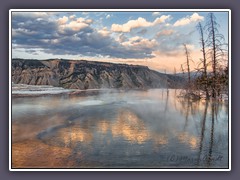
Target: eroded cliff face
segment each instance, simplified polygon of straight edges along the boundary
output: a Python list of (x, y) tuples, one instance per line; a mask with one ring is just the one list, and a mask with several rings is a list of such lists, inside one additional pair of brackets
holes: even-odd
[(50, 85), (73, 89), (89, 89), (110, 88), (133, 89), (159, 88), (166, 87), (170, 88), (179, 86), (183, 80), (182, 78), (171, 75), (162, 74), (155, 71), (149, 69), (148, 67), (142, 66), (119, 64), (100, 62), (69, 60), (32, 60), (12, 59), (12, 82), (18, 84), (41, 85)]

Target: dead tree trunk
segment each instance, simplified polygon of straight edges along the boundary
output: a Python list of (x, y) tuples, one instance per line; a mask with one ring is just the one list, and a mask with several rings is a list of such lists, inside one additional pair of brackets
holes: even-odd
[(203, 74), (204, 84), (204, 88), (206, 95), (206, 99), (209, 99), (208, 84), (207, 69), (207, 65), (206, 50), (204, 37), (203, 28), (200, 22), (199, 23), (197, 27), (199, 31), (200, 35), (200, 41), (202, 48), (201, 50), (203, 55), (203, 62), (202, 60), (203, 66)]
[(208, 33), (207, 45), (209, 48), (209, 49), (208, 53), (211, 59), (212, 67), (212, 81), (211, 85), (212, 93), (212, 98), (216, 98), (217, 96), (218, 88), (219, 88), (217, 84), (218, 82), (218, 70), (221, 59), (224, 55), (223, 49), (224, 41), (224, 36), (218, 32), (218, 29), (219, 25), (216, 21), (216, 18), (213, 13), (209, 13), (208, 18), (207, 24), (206, 25)]
[(189, 63), (190, 59), (190, 55), (187, 47), (186, 44), (183, 44), (185, 52), (187, 62), (187, 66), (188, 80), (188, 86), (190, 86), (191, 79), (190, 72), (190, 64)]
[(212, 95), (214, 99), (216, 96), (216, 76), (217, 78), (216, 71), (216, 46), (215, 39), (216, 41), (215, 35), (215, 31), (213, 19), (213, 15), (211, 12), (210, 17), (211, 24), (212, 34), (212, 53), (213, 53), (212, 57), (213, 63), (212, 62), (213, 76), (213, 95)]

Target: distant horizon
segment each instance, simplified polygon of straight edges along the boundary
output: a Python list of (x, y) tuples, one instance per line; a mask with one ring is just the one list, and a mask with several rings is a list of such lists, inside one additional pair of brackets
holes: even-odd
[[(50, 59), (84, 60), (88, 61), (105, 62), (146, 66), (155, 71), (173, 73), (176, 69), (176, 72), (181, 72), (180, 67), (185, 61), (185, 57), (183, 47), (185, 43), (191, 52), (191, 56), (196, 63), (202, 56), (200, 49), (199, 39), (200, 39), (196, 26), (200, 21), (204, 27), (209, 12), (213, 12), (220, 26), (219, 31), (225, 38), (225, 42), (228, 42), (229, 27), (228, 26), (228, 11), (217, 12), (210, 10), (205, 12), (200, 10), (174, 11), (159, 11), (155, 10), (149, 11), (140, 11), (126, 12), (122, 11), (108, 12), (89, 12), (91, 11), (73, 12), (69, 11), (63, 12), (50, 12), (45, 10), (36, 12), (24, 12), (12, 11), (12, 38), (12, 58), (45, 60)], [(198, 65), (192, 63), (192, 69)]]

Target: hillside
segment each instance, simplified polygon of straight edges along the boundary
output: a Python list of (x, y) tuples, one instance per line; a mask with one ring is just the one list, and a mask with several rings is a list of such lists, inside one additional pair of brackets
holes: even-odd
[(18, 84), (41, 85), (49, 85), (71, 89), (92, 89), (109, 88), (132, 89), (164, 88), (175, 88), (180, 86), (183, 82), (183, 78), (172, 75), (164, 74), (151, 70), (147, 67), (143, 66), (120, 64), (101, 62), (86, 61), (82, 60), (65, 60), (61, 59), (41, 60), (35, 60), (13, 59), (12, 62), (12, 82)]

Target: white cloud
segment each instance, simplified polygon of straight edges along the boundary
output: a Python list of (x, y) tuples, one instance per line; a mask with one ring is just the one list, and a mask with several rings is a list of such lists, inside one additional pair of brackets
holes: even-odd
[(74, 15), (72, 15), (68, 18), (72, 20), (75, 19), (76, 16)]
[(103, 36), (109, 36), (110, 34), (110, 33), (107, 29), (107, 27), (102, 28), (104, 29), (98, 30), (98, 33), (102, 35)]
[(182, 26), (187, 25), (193, 22), (196, 22), (204, 20), (204, 17), (199, 15), (198, 13), (194, 13), (190, 16), (188, 16), (184, 18), (177, 20), (174, 24), (174, 26)]
[(152, 16), (157, 16), (161, 14), (160, 12), (154, 12), (153, 11)]
[(92, 19), (89, 19), (85, 20), (85, 23), (90, 24), (94, 23), (93, 22), (93, 20)]
[(163, 23), (168, 19), (170, 18), (170, 15), (163, 15), (159, 18), (156, 18), (154, 22), (153, 21), (153, 25), (160, 24), (158, 23)]
[(74, 31), (78, 31), (89, 26), (88, 24), (80, 22), (74, 21), (71, 22), (65, 26), (63, 27), (65, 28), (69, 28), (73, 30)]
[[(76, 55), (98, 57), (98, 56), (114, 58), (131, 59), (135, 58), (138, 59), (152, 58), (156, 55), (152, 51), (158, 50), (166, 54), (170, 51), (171, 52), (180, 42), (176, 40), (175, 35), (166, 37), (166, 38), (153, 39), (157, 31), (161, 32), (164, 35), (170, 35), (172, 27), (166, 29), (165, 25), (169, 22), (169, 16), (157, 16), (149, 20), (141, 17), (131, 20), (125, 19), (126, 24), (122, 23), (118, 23), (123, 33), (112, 33), (111, 27), (98, 28), (102, 25), (99, 21), (101, 17), (105, 19), (108, 14), (105, 13), (96, 19), (97, 26), (92, 25), (93, 21), (87, 17), (71, 14), (60, 14), (52, 16), (32, 18), (34, 17), (18, 18), (14, 16), (13, 37), (14, 43), (18, 44), (25, 48), (25, 49), (42, 48), (42, 52), (59, 56)], [(136, 34), (123, 32), (131, 32), (133, 28), (142, 27), (135, 30)], [(147, 29), (152, 26), (158, 26), (158, 28)], [(182, 42), (190, 42), (183, 37), (184, 41)]]
[(173, 34), (174, 32), (174, 30), (170, 29), (167, 29), (163, 30), (159, 32), (158, 32), (156, 36), (158, 37), (163, 36), (168, 36)]
[(57, 21), (59, 25), (67, 24), (65, 23), (68, 21), (68, 17), (64, 16), (63, 17), (58, 19)]
[(191, 17), (191, 21), (200, 21), (204, 20), (204, 17), (199, 15), (198, 13), (194, 13)]
[(109, 13), (106, 17), (106, 19), (109, 19), (111, 16)]
[(29, 29), (19, 28), (17, 29), (12, 29), (12, 36), (23, 35), (32, 36), (38, 33), (35, 31), (30, 31)]
[(117, 35), (119, 36), (116, 36), (115, 40), (121, 44), (121, 43), (125, 42), (128, 38), (122, 33), (120, 34)]
[(137, 18), (139, 19), (134, 20), (130, 20), (126, 23), (121, 25), (119, 24), (112, 24), (111, 30), (115, 32), (130, 32), (132, 29), (142, 27), (148, 27), (153, 26), (158, 24), (163, 23), (169, 18), (170, 18), (170, 15), (166, 16), (167, 15), (162, 15), (161, 17), (157, 18), (152, 22), (150, 22), (145, 19), (141, 17)]
[(44, 17), (48, 16), (48, 12), (12, 12), (12, 15), (15, 16), (30, 17)]
[(151, 40), (139, 37), (140, 36), (137, 36), (130, 38), (129, 41), (126, 41), (122, 43), (123, 46), (132, 48), (137, 49), (142, 49), (149, 48), (149, 49), (153, 48), (157, 46), (157, 41), (154, 39)]
[(59, 39), (52, 39), (51, 42), (53, 44), (58, 44), (60, 42)]
[(89, 26), (93, 21), (92, 19), (85, 19), (81, 17), (75, 20), (72, 18), (75, 18), (75, 16), (73, 17), (69, 17), (69, 18), (73, 20), (72, 21), (68, 23), (67, 23), (68, 21), (68, 17), (65, 16), (63, 18), (59, 18), (57, 21), (59, 25), (59, 27), (58, 27), (60, 32), (63, 33), (67, 29), (69, 29), (73, 31), (80, 31), (80, 30), (85, 28)]

